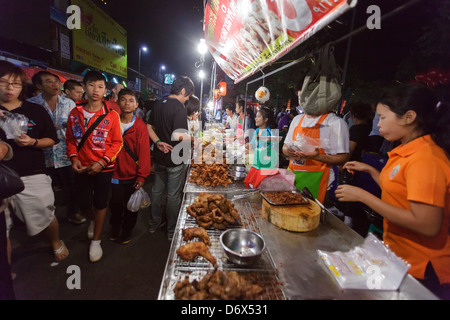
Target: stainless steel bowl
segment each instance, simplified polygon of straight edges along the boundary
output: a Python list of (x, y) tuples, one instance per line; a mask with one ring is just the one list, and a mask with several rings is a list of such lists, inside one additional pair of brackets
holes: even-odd
[(231, 172), (230, 170), (230, 175), (234, 181), (237, 181), (244, 180), (247, 175), (245, 172), (237, 171), (232, 170)]
[(258, 234), (246, 229), (229, 229), (220, 235), (220, 242), (227, 257), (234, 263), (241, 265), (248, 265), (256, 263), (260, 258), (266, 248), (264, 239)]

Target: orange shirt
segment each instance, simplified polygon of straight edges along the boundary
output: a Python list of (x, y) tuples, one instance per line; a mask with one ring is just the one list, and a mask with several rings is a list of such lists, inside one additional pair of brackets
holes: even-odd
[(393, 252), (408, 262), (411, 266), (409, 273), (419, 279), (423, 279), (427, 263), (431, 263), (441, 283), (450, 283), (450, 241), (449, 230), (450, 208), (450, 162), (442, 149), (435, 144), (430, 135), (415, 139), (405, 145), (401, 145), (390, 152), (388, 162), (381, 172), (380, 177), (380, 184), (382, 191), (382, 200), (394, 206), (409, 210), (409, 200), (444, 208), (442, 224), (439, 234), (433, 237), (427, 237), (397, 225), (384, 218), (384, 232), (383, 239)]

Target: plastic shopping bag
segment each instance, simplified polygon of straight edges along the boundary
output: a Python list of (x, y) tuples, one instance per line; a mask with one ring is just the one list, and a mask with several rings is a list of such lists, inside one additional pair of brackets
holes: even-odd
[(409, 264), (394, 254), (383, 242), (379, 240), (370, 232), (362, 245), (355, 247), (347, 252), (336, 251), (334, 252), (326, 252), (318, 249), (319, 255), (333, 277), (343, 289), (397, 290), (400, 286), (410, 267)]
[(22, 114), (8, 112), (6, 111), (2, 111), (2, 116), (0, 116), (0, 127), (5, 133), (7, 139), (14, 139), (19, 137), (23, 134), (21, 133), (26, 134), (28, 129), (28, 125), (29, 119)]
[(127, 209), (132, 212), (136, 212), (140, 209), (146, 208), (150, 206), (151, 203), (150, 198), (147, 192), (142, 188), (136, 190), (131, 196), (127, 204)]

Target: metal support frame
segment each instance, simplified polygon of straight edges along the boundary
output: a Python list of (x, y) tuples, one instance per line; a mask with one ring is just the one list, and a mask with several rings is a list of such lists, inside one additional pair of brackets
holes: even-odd
[[(255, 82), (277, 73), (281, 71), (291, 67), (309, 58), (314, 56), (319, 50), (314, 50), (314, 51), (306, 54), (302, 57), (291, 62), (281, 67), (253, 80), (246, 82), (246, 91), (245, 95), (247, 98), (248, 89), (248, 85)], [(387, 19), (408, 8), (423, 0), (411, 0), (388, 13), (384, 15), (380, 18), (382, 21)], [(350, 39), (354, 36), (359, 34), (366, 30), (368, 26), (364, 25), (342, 37), (337, 40), (331, 42), (332, 45), (336, 45), (348, 39)], [(246, 105), (248, 104), (245, 98)], [(352, 9), (355, 10), (356, 8)]]

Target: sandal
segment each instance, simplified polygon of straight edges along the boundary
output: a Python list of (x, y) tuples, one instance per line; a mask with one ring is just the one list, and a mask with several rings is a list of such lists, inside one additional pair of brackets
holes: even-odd
[(61, 244), (60, 248), (53, 250), (56, 262), (57, 261), (61, 261), (67, 258), (69, 254), (69, 251), (62, 240), (60, 240)]

